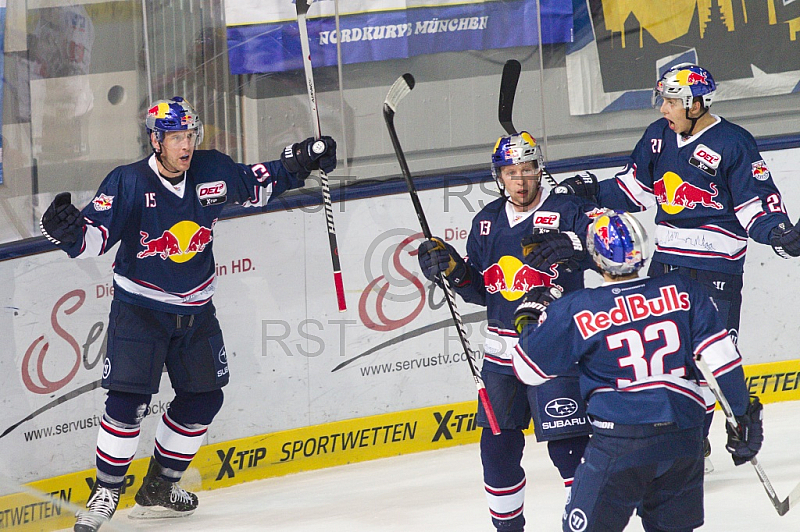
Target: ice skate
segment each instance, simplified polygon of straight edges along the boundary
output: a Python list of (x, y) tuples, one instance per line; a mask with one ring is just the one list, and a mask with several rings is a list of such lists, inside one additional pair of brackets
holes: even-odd
[(714, 472), (714, 466), (710, 460), (711, 448), (710, 441), (705, 437), (703, 446), (704, 450), (704, 473), (707, 474)]
[(138, 519), (145, 519), (190, 516), (198, 506), (198, 499), (196, 495), (183, 489), (175, 482), (171, 482), (159, 476), (161, 468), (154, 458), (151, 458), (148, 470), (142, 486), (136, 494), (135, 499), (136, 504), (129, 514), (129, 518)]
[(76, 514), (77, 520), (73, 528), (74, 532), (94, 532), (98, 530), (102, 524), (110, 519), (115, 512), (119, 501), (120, 492), (120, 488), (106, 488), (95, 483), (95, 485), (86, 506), (87, 511), (80, 511)]

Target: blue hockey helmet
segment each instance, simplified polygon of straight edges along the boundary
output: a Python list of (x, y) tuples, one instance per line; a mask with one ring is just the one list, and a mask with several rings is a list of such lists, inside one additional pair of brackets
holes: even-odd
[(690, 63), (680, 63), (667, 70), (658, 81), (654, 89), (653, 102), (654, 106), (660, 106), (661, 98), (673, 98), (681, 100), (684, 108), (691, 109), (694, 97), (701, 97), (704, 108), (709, 108), (712, 103), (716, 89), (716, 84), (710, 72), (700, 66)]
[(593, 259), (603, 271), (613, 276), (627, 275), (638, 271), (644, 264), (647, 258), (647, 236), (643, 227), (631, 214), (606, 209), (604, 213), (597, 217), (589, 227), (587, 234), (587, 251)]
[(195, 130), (197, 134), (195, 146), (199, 146), (203, 140), (204, 128), (199, 116), (191, 104), (179, 96), (166, 100), (159, 100), (153, 103), (148, 110), (145, 121), (148, 133), (154, 132), (158, 142), (163, 142), (165, 132), (176, 131)]
[(514, 165), (530, 161), (534, 161), (534, 167), (539, 170), (544, 170), (544, 160), (540, 149), (535, 139), (527, 132), (523, 131), (515, 135), (505, 136), (499, 138), (495, 145), (492, 155), (492, 174), (496, 181), (500, 176), (499, 167)]

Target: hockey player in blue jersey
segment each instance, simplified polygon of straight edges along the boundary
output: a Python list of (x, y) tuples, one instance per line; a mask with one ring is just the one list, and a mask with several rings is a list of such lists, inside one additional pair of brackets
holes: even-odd
[(704, 382), (694, 360), (701, 356), (712, 370), (739, 423), (738, 433), (728, 428), (727, 446), (737, 466), (756, 456), (763, 442), (762, 407), (756, 396), (749, 397), (739, 355), (711, 299), (697, 282), (675, 272), (649, 278), (639, 278), (637, 273), (645, 261), (646, 241), (644, 230), (630, 214), (610, 211), (594, 220), (587, 235), (587, 249), (603, 273), (604, 285), (563, 295), (551, 288), (537, 288), (527, 294), (515, 313), (520, 339), (512, 360), (515, 372), (522, 381), (536, 386), (579, 367), (581, 389), (594, 432), (575, 475), (571, 500), (565, 511), (562, 524), (564, 532), (622, 532), (634, 510), (638, 512), (646, 532), (689, 532), (703, 524), (703, 433), (705, 402), (700, 384)]
[(311, 171), (318, 168), (330, 173), (336, 166), (336, 146), (333, 138), (310, 139), (288, 146), (279, 160), (250, 165), (238, 164), (222, 152), (195, 149), (202, 142), (203, 124), (192, 106), (180, 97), (154, 102), (146, 115), (146, 128), (154, 153), (141, 161), (114, 169), (101, 184), (95, 198), (80, 212), (71, 203), (69, 193), (59, 194), (41, 218), (42, 233), (74, 259), (102, 255), (119, 243), (114, 264), (114, 296), (110, 312), (106, 355), (101, 384), (108, 392), (96, 447), (96, 480), (85, 511), (78, 513), (75, 532), (93, 532), (114, 514), (127, 470), (137, 450), (141, 422), (153, 394), (158, 391), (164, 365), (176, 394), (156, 429), (155, 446), (146, 477), (136, 495), (131, 517), (177, 517), (191, 514), (199, 504), (196, 496), (176, 484), (197, 452), (212, 421), (224, 402), (222, 390), (229, 378), (225, 347), (212, 300), (217, 281), (213, 253), (214, 228), (225, 205), (237, 203), (247, 207), (260, 207), (287, 190), (301, 186)]
[[(555, 190), (566, 190), (595, 197), (601, 206), (634, 212), (656, 207), (655, 251), (648, 274), (652, 277), (674, 270), (699, 281), (713, 299), (735, 341), (739, 330), (745, 255), (749, 238), (772, 247), (783, 258), (800, 256), (800, 222), (793, 227), (788, 217), (779, 191), (753, 137), (746, 130), (709, 112), (717, 87), (709, 71), (694, 64), (683, 63), (666, 70), (657, 83), (654, 93), (663, 117), (650, 125), (634, 149), (627, 167), (614, 178), (597, 183), (590, 174), (567, 179)], [(708, 395), (709, 409), (713, 408), (713, 397)], [(706, 433), (712, 421), (708, 415)], [(709, 461), (706, 469), (713, 470)]]
[[(483, 428), (480, 444), (486, 494), (493, 524), (500, 531), (522, 531), (525, 523), (523, 508), (526, 479), (521, 463), (525, 441), (523, 432), (533, 417), (537, 441), (547, 441), (550, 456), (561, 475), (568, 492), (590, 432), (579, 393), (576, 376), (557, 379), (544, 388), (527, 387), (514, 378), (510, 356), (518, 338), (512, 317), (518, 301), (529, 289), (538, 286), (557, 286), (567, 292), (583, 287), (583, 268), (589, 263), (582, 243), (591, 217), (597, 210), (594, 204), (574, 196), (549, 194), (540, 184), (544, 163), (540, 150), (531, 134), (523, 133), (499, 138), (492, 155), (492, 172), (503, 196), (487, 205), (474, 217), (467, 244), (468, 259), (463, 259), (453, 247), (438, 237), (420, 244), (418, 257), (423, 274), (431, 281), (443, 273), (465, 301), (486, 307), (488, 320), (482, 376), (501, 430), (498, 436), (492, 435), (483, 407), (478, 405), (478, 424)], [(568, 411), (554, 411), (552, 406), (562, 401), (574, 406)]]

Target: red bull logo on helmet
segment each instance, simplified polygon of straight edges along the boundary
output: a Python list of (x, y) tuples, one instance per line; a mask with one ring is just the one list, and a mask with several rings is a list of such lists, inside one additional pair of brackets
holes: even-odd
[(484, 282), (486, 290), (489, 294), (500, 293), (506, 300), (513, 301), (519, 299), (532, 288), (539, 286), (558, 286), (552, 282), (559, 276), (555, 265), (547, 272), (541, 272), (525, 264), (518, 258), (509, 255), (501, 257), (498, 261), (487, 268), (483, 273)]
[(140, 231), (141, 238), (140, 243), (143, 248), (136, 256), (140, 259), (157, 256), (163, 260), (169, 259), (179, 263), (185, 262), (193, 258), (195, 254), (203, 252), (213, 239), (213, 230), (216, 220), (214, 220), (209, 228), (199, 225), (192, 221), (181, 221), (164, 231), (159, 235), (151, 235), (147, 232)]
[(148, 115), (154, 118), (159, 119), (166, 118), (169, 111), (169, 103), (159, 103), (148, 110)]
[(709, 85), (707, 74), (686, 69), (688, 70), (681, 70), (675, 74), (675, 78), (679, 85), (684, 86), (690, 86), (700, 84)]
[(723, 205), (714, 199), (718, 194), (718, 189), (714, 183), (709, 183), (710, 191), (682, 180), (678, 175), (672, 172), (667, 172), (661, 179), (655, 182), (653, 192), (662, 209), (669, 214), (679, 214), (684, 208), (693, 209), (699, 207), (712, 208), (716, 210), (723, 210)]
[[(595, 247), (599, 247), (602, 249), (607, 249), (610, 247), (611, 241), (609, 226), (610, 220), (609, 216), (603, 215), (597, 219), (593, 226), (594, 235), (597, 241)], [(600, 247), (596, 245), (600, 243)]]

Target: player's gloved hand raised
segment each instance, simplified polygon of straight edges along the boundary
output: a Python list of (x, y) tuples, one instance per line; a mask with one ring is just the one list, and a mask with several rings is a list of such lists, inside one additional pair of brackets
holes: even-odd
[(297, 143), (289, 145), (284, 149), (280, 159), (286, 170), (303, 180), (309, 176), (311, 171), (320, 169), (327, 174), (333, 171), (336, 166), (336, 142), (332, 137), (323, 136), (319, 139), (309, 138)]
[(437, 237), (433, 237), (432, 239), (423, 241), (418, 250), (418, 261), (423, 274), (428, 280), (435, 281), (441, 272), (447, 276), (449, 280), (457, 286), (462, 286), (469, 282), (468, 273), (468, 269), (465, 262), (458, 252), (453, 247)]
[(541, 316), (551, 302), (561, 297), (562, 293), (558, 288), (554, 287), (538, 286), (528, 291), (515, 311), (515, 328), (520, 335), (525, 326), (538, 323)]
[(757, 396), (750, 396), (750, 402), (744, 414), (735, 418), (738, 424), (738, 430), (734, 431), (728, 423), (726, 427), (728, 436), (726, 448), (731, 454), (735, 465), (741, 465), (755, 457), (761, 448), (763, 441), (763, 407)]
[(524, 236), (521, 242), (524, 258), (524, 262), (540, 272), (547, 273), (554, 264), (564, 263), (568, 272), (578, 268), (578, 262), (584, 259), (586, 255), (585, 247), (578, 236), (573, 231), (557, 232), (535, 228), (532, 234)]
[(558, 194), (569, 194), (576, 195), (580, 197), (590, 198), (594, 198), (597, 194), (599, 190), (598, 180), (594, 174), (590, 172), (584, 172), (563, 180), (553, 189), (553, 193)]
[(800, 256), (800, 222), (787, 228), (784, 222), (772, 229), (770, 236), (770, 243), (776, 253), (783, 258), (788, 258)]
[(60, 244), (71, 245), (80, 238), (85, 222), (79, 210), (71, 204), (71, 194), (68, 192), (63, 192), (58, 194), (42, 216), (40, 223), (41, 232), (54, 244)]

